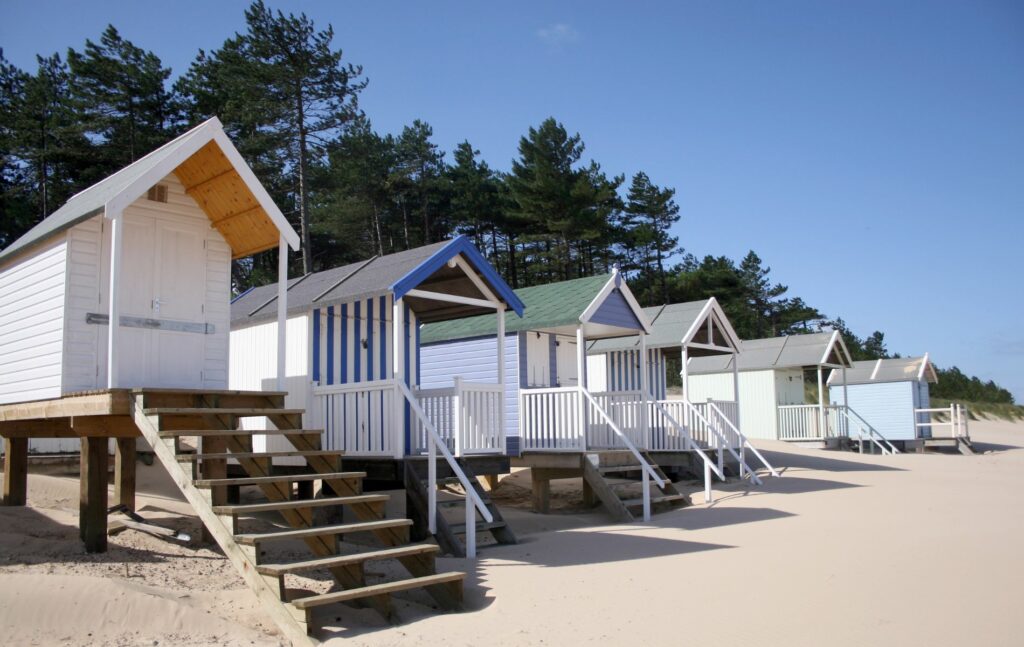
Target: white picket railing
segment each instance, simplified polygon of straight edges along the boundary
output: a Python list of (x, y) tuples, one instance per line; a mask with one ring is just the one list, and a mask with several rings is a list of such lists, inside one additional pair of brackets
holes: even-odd
[(778, 436), (780, 440), (823, 440), (827, 438), (847, 437), (847, 431), (845, 418), (842, 414), (843, 405), (828, 405), (824, 407), (825, 418), (823, 422), (818, 404), (804, 404), (802, 405), (779, 405), (778, 410)]
[(402, 396), (408, 404), (414, 417), (425, 431), (428, 457), (428, 527), (431, 534), (436, 534), (437, 504), (437, 452), (440, 452), (459, 481), (466, 494), (465, 519), (466, 556), (473, 559), (476, 555), (476, 514), (478, 510), (486, 523), (493, 522), (493, 516), (447, 446), (446, 441), (442, 438), (408, 386), (399, 381), (398, 386)]
[[(643, 436), (641, 416), (642, 410), (642, 395), (640, 391), (609, 391), (605, 392), (590, 393), (595, 404), (589, 405), (587, 413), (587, 449), (610, 449), (621, 448), (621, 441), (613, 430), (613, 423), (635, 446), (646, 448), (648, 444)], [(595, 407), (599, 407), (607, 414), (609, 421), (605, 419)]]
[[(504, 403), (502, 386), (497, 384), (480, 384), (463, 382), (461, 378), (455, 378), (453, 387), (415, 390), (415, 395), (426, 415), (448, 447), (456, 456), (491, 453), (500, 453), (504, 451), (504, 436), (501, 427), (501, 408)], [(427, 437), (423, 422), (414, 419), (411, 447), (412, 454), (427, 452)]]
[[(772, 476), (779, 477), (779, 473), (749, 441), (747, 437), (741, 432), (736, 424), (736, 416), (738, 412), (738, 405), (734, 402), (708, 402), (713, 413), (717, 414), (717, 420), (721, 424), (724, 434), (731, 438), (726, 445), (731, 453), (736, 457), (740, 467), (740, 477), (742, 478), (745, 469), (750, 471), (752, 478), (756, 483), (761, 481), (745, 461), (747, 449), (751, 450), (759, 461), (768, 469)], [(734, 405), (731, 417), (729, 408), (724, 405)]]
[(395, 408), (395, 383), (389, 380), (350, 384), (314, 386), (312, 390), (312, 405), (308, 411), (311, 428), (323, 429), (323, 448), (330, 450), (340, 450), (351, 456), (394, 456), (404, 452), (404, 436), (401, 425), (392, 424)]
[[(916, 437), (921, 438), (969, 438), (968, 421), (968, 411), (964, 405), (957, 403), (952, 403), (946, 408), (927, 408), (915, 409), (915, 417)], [(946, 419), (942, 421), (936, 420), (934, 414), (945, 414)], [(936, 429), (941, 430), (936, 434)]]
[(559, 387), (557, 388), (533, 388), (519, 390), (519, 420), (521, 447), (523, 451), (564, 451), (579, 452), (587, 449), (583, 431), (585, 414), (582, 407), (579, 387)]
[(876, 447), (881, 450), (882, 454), (896, 454), (900, 451), (878, 431), (851, 408), (847, 407), (837, 407), (846, 423), (845, 432), (846, 436), (858, 441), (860, 454), (864, 452), (864, 440), (868, 441), (870, 450), (873, 454)]

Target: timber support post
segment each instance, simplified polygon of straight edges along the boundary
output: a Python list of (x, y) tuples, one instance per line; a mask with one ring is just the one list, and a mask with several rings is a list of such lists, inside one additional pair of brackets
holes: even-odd
[(86, 551), (90, 553), (106, 552), (107, 544), (108, 477), (109, 469), (108, 439), (103, 437), (87, 437), (81, 439), (80, 480), (80, 535), (85, 545)]
[(136, 438), (117, 438), (115, 446), (114, 479), (114, 494), (115, 504), (120, 505), (131, 511), (135, 511), (136, 475)]
[(3, 491), (3, 505), (10, 506), (26, 506), (27, 494), (27, 474), (28, 438), (5, 438), (5, 445)]

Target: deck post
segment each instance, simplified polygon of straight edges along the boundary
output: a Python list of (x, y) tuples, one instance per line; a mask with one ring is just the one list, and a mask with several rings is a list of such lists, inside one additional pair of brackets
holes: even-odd
[(505, 304), (501, 303), (497, 310), (497, 337), (496, 342), (497, 358), (497, 382), (501, 389), (498, 410), (498, 431), (497, 435), (499, 446), (494, 448), (505, 454), (505, 399), (506, 395), (505, 382), (505, 345)]
[[(849, 437), (849, 420), (847, 416), (849, 415), (848, 391), (847, 382), (847, 370), (845, 364), (842, 368), (843, 390), (843, 405), (845, 414), (844, 417), (844, 426), (846, 430), (845, 436)], [(915, 425), (915, 438), (917, 434), (917, 429)], [(915, 415), (915, 424), (917, 421)]]
[(122, 261), (123, 233), (124, 225), (122, 212), (118, 211), (114, 213), (107, 213), (111, 223), (111, 248), (108, 299), (107, 378), (107, 388), (115, 388), (118, 384), (118, 341), (120, 322), (119, 286)]
[(586, 361), (585, 338), (582, 325), (578, 325), (576, 330), (577, 350), (577, 385), (579, 390), (578, 399), (581, 440), (582, 442), (582, 449), (585, 451), (589, 448), (587, 428), (587, 404), (586, 399), (583, 394), (587, 387), (586, 372)]
[[(400, 460), (405, 454), (405, 437), (404, 414), (406, 403), (399, 384), (403, 379), (404, 353), (404, 301), (400, 298), (395, 298), (392, 306), (393, 342), (394, 350), (392, 354), (393, 365), (392, 378), (395, 382), (395, 407), (393, 413), (394, 440), (393, 457)], [(430, 444), (429, 438), (427, 440), (428, 447)]]
[(641, 436), (644, 449), (651, 449), (649, 422), (649, 383), (647, 355), (646, 336), (646, 332), (641, 332), (639, 336), (639, 343), (640, 359), (639, 363), (640, 375), (641, 399), (641, 413), (640, 418)]
[(818, 399), (819, 421), (819, 432), (824, 440), (828, 436), (825, 417), (824, 402), (823, 378), (821, 365), (818, 365), (817, 370)]
[(462, 401), (463, 397), (462, 376), (454, 376), (453, 381), (454, 386), (453, 390), (451, 420), (451, 427), (453, 439), (453, 455), (460, 458), (464, 452), (464, 430), (465, 422), (462, 415)]
[[(738, 352), (733, 354), (733, 381), (734, 401), (736, 404), (736, 413), (735, 426), (737, 430), (741, 430), (740, 421), (740, 413), (739, 392), (740, 390), (738, 364)], [(738, 436), (736, 441), (740, 448), (741, 459), (744, 457), (744, 447)], [(740, 475), (743, 476), (743, 469), (741, 460)]]
[(86, 551), (90, 553), (106, 552), (107, 546), (108, 470), (108, 439), (104, 437), (86, 437), (81, 439), (80, 476), (80, 535), (85, 544)]
[(135, 511), (136, 475), (136, 438), (117, 438), (115, 442), (115, 471), (114, 496), (116, 504), (122, 505), (131, 511)]
[(684, 401), (689, 401), (688, 378), (688, 368), (687, 364), (688, 360), (688, 348), (684, 345), (681, 351), (681, 369), (680, 374), (681, 378), (682, 396)]
[(277, 314), (277, 391), (285, 391), (286, 364), (287, 314), (288, 262), (288, 245), (282, 233), (279, 239)]
[(3, 485), (3, 506), (26, 506), (27, 494), (27, 472), (28, 438), (5, 438), (4, 474)]

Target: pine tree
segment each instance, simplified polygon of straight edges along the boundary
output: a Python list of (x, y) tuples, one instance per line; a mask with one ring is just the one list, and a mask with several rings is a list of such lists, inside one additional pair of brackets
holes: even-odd
[(456, 147), (453, 155), (454, 163), (448, 170), (448, 177), (451, 194), (452, 223), (456, 231), (472, 237), (480, 249), (490, 254), (493, 263), (497, 263), (499, 255), (498, 232), (505, 226), (500, 181), (496, 175), (484, 161), (478, 159), (480, 152), (474, 149), (468, 141), (464, 141)]
[(668, 279), (665, 267), (666, 260), (678, 252), (678, 238), (671, 235), (670, 230), (680, 219), (679, 208), (674, 200), (675, 190), (670, 188), (663, 189), (653, 184), (645, 173), (639, 172), (634, 176), (629, 190), (625, 210), (632, 226), (630, 237), (636, 253), (635, 261), (642, 275), (647, 278), (647, 288), (644, 292), (644, 300), (650, 304), (658, 302), (667, 303), (669, 296)]

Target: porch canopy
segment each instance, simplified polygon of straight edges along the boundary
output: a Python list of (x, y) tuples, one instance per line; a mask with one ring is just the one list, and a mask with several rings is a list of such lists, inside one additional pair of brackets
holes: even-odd
[(859, 361), (853, 362), (852, 367), (846, 370), (844, 380), (844, 372), (840, 370), (833, 370), (828, 377), (827, 384), (832, 385), (884, 383), (888, 382), (911, 381), (917, 382), (926, 381), (933, 384), (938, 382), (937, 373), (927, 354), (921, 357), (893, 358)]
[[(292, 279), (287, 286), (287, 313), (293, 314), (341, 303), (387, 295), (403, 300), (416, 314), (419, 321), (426, 323), (481, 316), (494, 326), (494, 310), (509, 308), (505, 315), (514, 322), (525, 312), (523, 302), (487, 262), (467, 237), (461, 236), (454, 239), (354, 263)], [(232, 328), (272, 319), (278, 290), (277, 284), (250, 289), (235, 299), (230, 307)]]
[[(506, 333), (525, 331), (574, 336), (580, 331), (588, 339), (634, 336), (639, 332), (651, 332), (650, 323), (618, 272), (519, 289), (514, 292), (525, 306), (525, 314), (520, 318), (513, 318), (510, 312), (506, 317), (504, 328)], [(432, 343), (496, 335), (497, 327), (492, 317), (473, 317), (459, 320), (424, 326), (422, 333), (422, 343)]]

